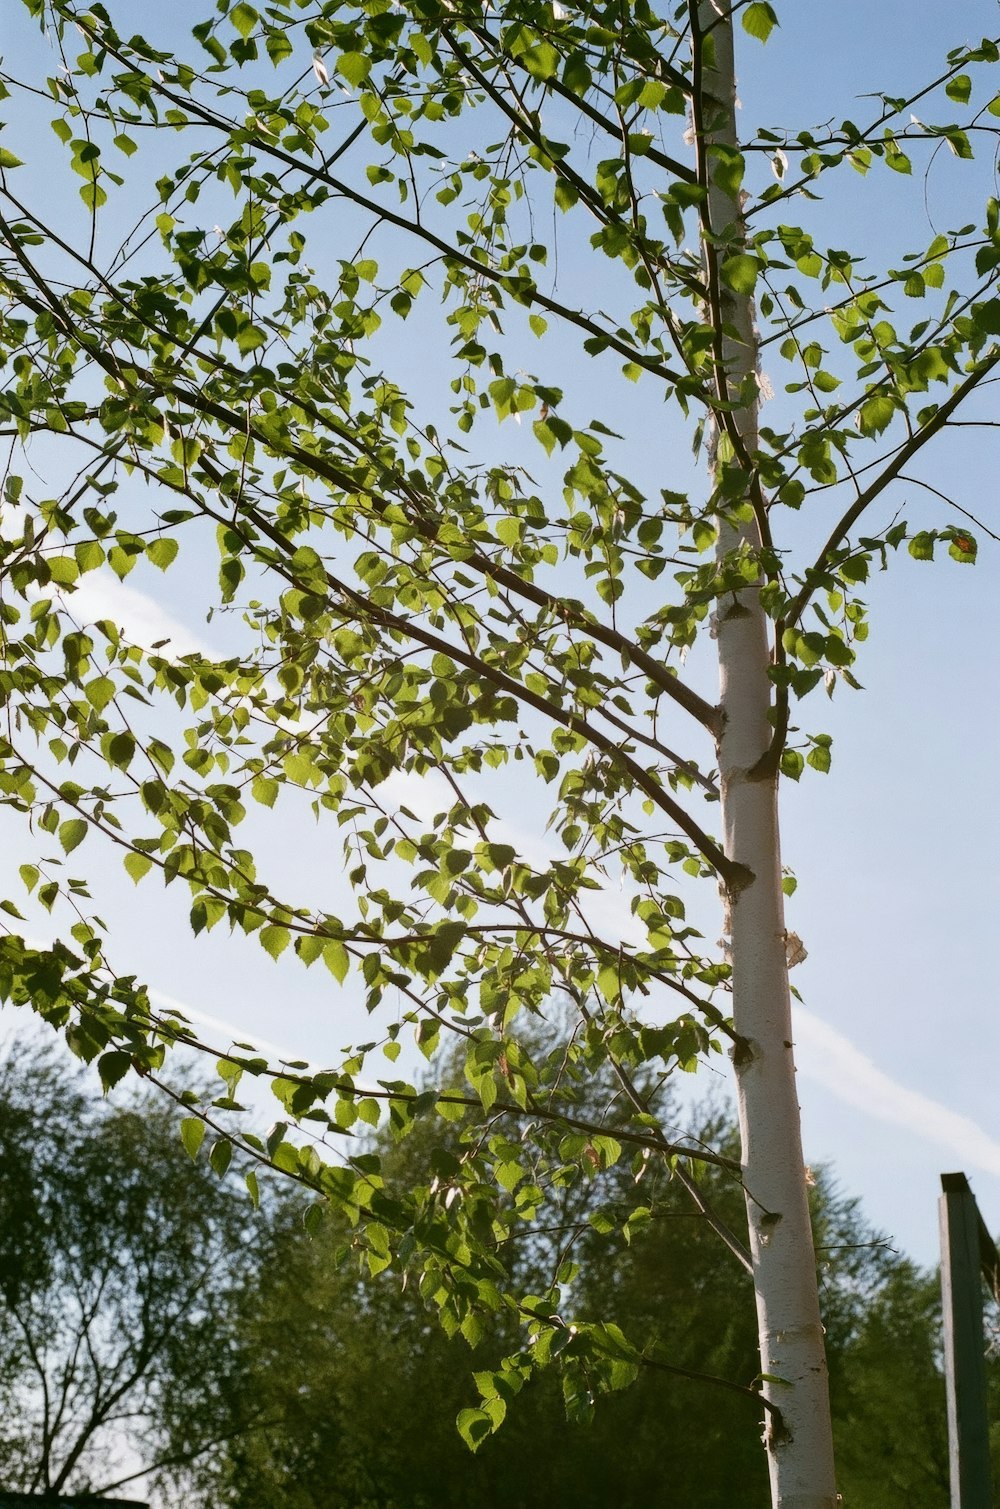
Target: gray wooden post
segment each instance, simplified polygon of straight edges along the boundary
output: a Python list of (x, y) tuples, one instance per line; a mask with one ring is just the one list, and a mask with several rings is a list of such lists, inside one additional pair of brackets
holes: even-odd
[(964, 1173), (941, 1175), (943, 1193), (939, 1202), (942, 1264), (941, 1268), (944, 1332), (944, 1345), (951, 1488), (951, 1509), (992, 1509), (993, 1499), (986, 1392), (986, 1372), (983, 1327), (981, 1217)]

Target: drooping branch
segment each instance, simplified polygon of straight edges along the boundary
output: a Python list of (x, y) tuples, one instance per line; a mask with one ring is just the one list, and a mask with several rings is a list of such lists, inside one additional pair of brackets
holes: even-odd
[(974, 368), (937, 408), (932, 416), (901, 445), (891, 459), (864, 489), (836, 523), (827, 540), (803, 575), (803, 585), (793, 599), (778, 625), (779, 630), (794, 627), (798, 624), (815, 591), (828, 571), (838, 548), (844, 544), (853, 526), (921, 450), (947, 426), (952, 416), (964, 402), (1000, 364), (1000, 351), (995, 351), (975, 364)]
[[(255, 149), (333, 190), (336, 194), (372, 216), (376, 223), (385, 223), (425, 243), (439, 253), (444, 262), (456, 265), (508, 292), (515, 301), (528, 307), (535, 305), (600, 341), (602, 345), (670, 384), (689, 392), (691, 379), (622, 337), (620, 327), (613, 330), (599, 324), (594, 318), (541, 292), (534, 280), (525, 280), (468, 255), (427, 227), (368, 197), (345, 181), (298, 158), (263, 133), (254, 138)], [(100, 47), (143, 78), (154, 92), (228, 138), (244, 129), (188, 96), (178, 94), (163, 83), (153, 84), (125, 53), (97, 33), (85, 20), (79, 26)]]
[[(469, 542), (462, 555), (462, 567), (477, 571), (511, 593), (549, 612), (556, 619), (577, 625), (591, 638), (639, 667), (654, 685), (710, 732), (718, 733), (718, 710), (640, 646), (636, 639), (602, 622), (579, 601), (551, 594), (525, 577), (483, 554)], [(279, 381), (276, 389), (323, 428), (332, 427), (338, 439), (359, 452), (384, 475), (384, 480), (410, 510), (409, 521), (430, 544), (436, 539), (439, 523), (425, 494), (418, 491), (401, 466), (389, 472), (384, 458), (362, 439), (346, 420), (333, 425), (332, 417), (300, 394), (291, 392)], [(8, 193), (9, 200), (66, 254), (83, 264), (109, 295), (131, 310), (137, 320), (160, 338), (170, 340), (170, 333), (153, 321), (126, 292), (107, 281), (89, 258), (83, 258), (50, 227), (42, 226), (18, 200)], [(154, 372), (146, 372), (149, 390), (169, 392), (194, 412), (206, 414), (235, 434), (241, 429), (243, 419), (199, 390), (185, 387)], [(328, 456), (288, 443), (281, 451), (273, 434), (258, 437), (268, 449), (287, 457), (349, 495), (357, 490), (357, 483)], [(80, 329), (78, 315), (69, 311), (15, 243), (10, 225), (0, 216), (0, 230), (10, 241), (20, 262), (38, 286), (51, 309), (60, 306), (65, 330)], [(211, 316), (207, 316), (185, 344), (183, 355), (195, 354), (201, 362), (240, 384), (246, 374), (217, 354), (197, 346)], [(365, 493), (374, 509), (389, 507), (390, 502), (366, 486)]]

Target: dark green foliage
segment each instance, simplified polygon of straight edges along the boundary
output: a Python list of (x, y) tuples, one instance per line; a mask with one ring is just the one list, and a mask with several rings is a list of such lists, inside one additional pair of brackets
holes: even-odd
[(940, 1294), (936, 1277), (921, 1275), (904, 1259), (887, 1264), (873, 1304), (859, 1308), (852, 1344), (842, 1357), (831, 1347), (841, 1481), (852, 1490), (848, 1502), (894, 1509), (943, 1504), (948, 1501), (949, 1485), (944, 1382), (940, 1372)]
[[(328, 1073), (268, 1063), (248, 1048), (217, 1055), (220, 1087), (192, 1100), (182, 1135), (197, 1175), (166, 1162), (125, 1175), (147, 1129), (133, 1117), (93, 1122), (94, 1137), (14, 1176), (7, 1270), (10, 1307), (103, 1272), (125, 1313), (165, 1278), (141, 1243), (163, 1221), (181, 1256), (164, 1292), (188, 1309), (152, 1318), (156, 1346), (136, 1359), (177, 1373), (161, 1404), (188, 1457), (198, 1441), (184, 1374), (215, 1321), (200, 1308), (197, 1241), (216, 1234), (165, 1194), (225, 1170), (234, 1148), (292, 1177), (330, 1207), (329, 1231), (385, 1290), (317, 1289), (319, 1334), (356, 1312), (373, 1327), (394, 1285), (410, 1356), (444, 1357), (427, 1316), (488, 1352), (459, 1424), (481, 1455), (479, 1494), (526, 1492), (512, 1444), (483, 1444), (502, 1421), (523, 1432), (527, 1399), (542, 1399), (546, 1450), (524, 1446), (551, 1496), (621, 1498), (624, 1473), (707, 1505), (709, 1474), (739, 1460), (718, 1494), (746, 1503), (757, 1420), (748, 1286), (678, 1198), (678, 1183), (703, 1179), (737, 1232), (743, 1223), (732, 1159), (683, 1138), (646, 1098), (651, 1085), (757, 1036), (731, 1017), (743, 947), (717, 949), (687, 893), (699, 877), (739, 894), (753, 879), (735, 850), (715, 741), (724, 720), (694, 648), (720, 614), (765, 613), (751, 724), (771, 735), (751, 774), (798, 779), (832, 766), (816, 693), (853, 687), (868, 628), (867, 579), (898, 552), (975, 562), (974, 498), (908, 495), (928, 448), (1000, 367), (1000, 207), (993, 193), (997, 44), (958, 47), (924, 78), (831, 124), (746, 125), (747, 140), (722, 142), (707, 84), (720, 31), (697, 8), (435, 0), (295, 0), (139, 7), (126, 0), (6, 0), (21, 50), (0, 84), (0, 429), (8, 446), (2, 526), (0, 803), (20, 833), (20, 886), (0, 906), (20, 931), (0, 936), (0, 999), (37, 1012), (112, 1087), (132, 1073), (158, 1077), (176, 1040), (196, 1036), (136, 980), (133, 938), (110, 935), (89, 889), (103, 845), (158, 910), (179, 898), (194, 935), (227, 926), (278, 970), (310, 968), (368, 1014), (363, 1037)], [(292, 1387), (306, 1340), (250, 1396), (280, 1411), (282, 1462), (317, 1461), (323, 1496), (399, 1497), (330, 1400), (380, 1400), (369, 1427), (398, 1435), (415, 1386), (408, 1474), (430, 1436), (429, 1384), (370, 1336), (379, 1371), (331, 1376), (328, 1348)], [(827, 247), (822, 207), (840, 169), (917, 193), (890, 268), (856, 208), (851, 248)], [(216, 1358), (202, 1420), (235, 1429), (253, 1371), (240, 1346), (269, 1313), (265, 1294)], [(124, 579), (220, 632), (190, 651), (118, 621)], [(636, 1443), (615, 1473), (548, 1416), (556, 1372), (571, 1422), (609, 1393), (611, 1429)], [(205, 1128), (247, 1075), (270, 1078), (282, 1117), (265, 1138), (245, 1123), (204, 1151)], [(461, 1044), (463, 1079), (444, 1094), (386, 1075), (410, 1030), (430, 1058), (440, 1037)], [(929, 243), (920, 179), (938, 154), (973, 155), (984, 165)], [(728, 356), (734, 308), (754, 292), (759, 331), (743, 344), (784, 391), (758, 427), (756, 367)], [(781, 45), (774, 9), (740, 5), (745, 49)], [(436, 1154), (404, 1181), (390, 1147), (416, 1128)], [(666, 1377), (665, 1365), (726, 1372), (732, 1398)], [(595, 1219), (576, 1271), (548, 1228)], [(569, 1009), (569, 1043), (538, 1052), (533, 1024)], [(249, 1458), (241, 1492), (293, 1490)], [(249, 814), (297, 851), (291, 868), (278, 864)], [(848, 1305), (835, 1331), (845, 1360), (862, 1333)], [(676, 459), (714, 436), (709, 477)], [(831, 1279), (840, 1308), (859, 1279), (844, 1266)], [(812, 1261), (803, 1221), (797, 1260), (807, 1293)], [(330, 854), (343, 845), (345, 885), (330, 886)], [(487, 1119), (464, 1141), (452, 1134), (473, 1109)], [(797, 1152), (783, 1170), (802, 1211)], [(34, 1235), (36, 1185), (51, 1216)], [(66, 1328), (58, 1303), (32, 1321)], [(382, 1124), (374, 1152), (356, 1134)]]
[[(470, 1346), (445, 1336), (413, 1272), (362, 1276), (343, 1217), (295, 1202), (253, 1217), (241, 1199), (182, 1151), (169, 1112), (147, 1098), (134, 1109), (102, 1107), (48, 1054), (22, 1051), (0, 1067), (0, 1314), (3, 1483), (11, 1487), (56, 1481), (75, 1440), (84, 1443), (76, 1468), (62, 1480), (79, 1488), (113, 1481), (114, 1454), (169, 1464), (159, 1478), (169, 1499), (193, 1509), (462, 1509), (548, 1509), (563, 1502), (586, 1509), (662, 1504), (680, 1509), (764, 1509), (768, 1487), (756, 1439), (757, 1404), (714, 1379), (747, 1386), (758, 1368), (750, 1281), (679, 1187), (651, 1162), (639, 1179), (620, 1165), (553, 1189), (534, 1235), (502, 1245), (511, 1281), (531, 1293), (571, 1261), (566, 1316), (620, 1328), (646, 1356), (634, 1384), (587, 1405), (585, 1356), (568, 1401), (556, 1370), (542, 1370), (512, 1397), (503, 1430), (470, 1453), (456, 1429), (455, 1418), (477, 1400), (474, 1373), (484, 1378), (519, 1344), (516, 1320), (501, 1313)], [(814, 1201), (842, 1491), (853, 1509), (938, 1509), (948, 1493), (938, 1287), (869, 1228), (856, 1205), (819, 1174)], [(89, 1331), (107, 1379), (78, 1362), (66, 1427), (46, 1453), (27, 1338), (48, 1344), (63, 1368), (79, 1327), (78, 1294), (98, 1301)], [(389, 1188), (419, 1183), (429, 1155), (441, 1166), (442, 1150), (419, 1128), (395, 1147), (382, 1134)], [(701, 1193), (736, 1230), (743, 1218), (741, 1192), (726, 1173), (712, 1169), (701, 1179)], [(140, 1374), (127, 1398), (129, 1417), (88, 1432), (86, 1419), (137, 1362)], [(699, 1135), (725, 1151), (734, 1133), (724, 1114), (699, 1117)], [(472, 1118), (452, 1129), (452, 1154), (477, 1130)], [(990, 1371), (996, 1418), (1000, 1419), (1000, 1369)]]
[[(632, 1387), (600, 1399), (590, 1419), (568, 1420), (564, 1392), (551, 1368), (532, 1378), (512, 1400), (502, 1429), (470, 1455), (455, 1428), (455, 1416), (476, 1399), (473, 1375), (494, 1368), (517, 1341), (509, 1326), (492, 1327), (473, 1352), (461, 1339), (446, 1340), (413, 1281), (388, 1272), (371, 1284), (359, 1275), (344, 1223), (328, 1213), (308, 1238), (297, 1223), (275, 1233), (259, 1289), (243, 1294), (237, 1326), (245, 1352), (234, 1379), (239, 1390), (249, 1388), (272, 1427), (238, 1438), (207, 1463), (199, 1487), (208, 1500), (257, 1509), (279, 1502), (290, 1509), (454, 1509), (472, 1503), (491, 1509), (547, 1509), (561, 1502), (592, 1509), (662, 1504), (682, 1509), (764, 1509), (768, 1499), (765, 1467), (756, 1443), (757, 1404), (713, 1380), (672, 1374), (672, 1367), (746, 1386), (758, 1369), (750, 1280), (680, 1190), (650, 1169), (640, 1188), (656, 1215), (629, 1222), (631, 1241), (621, 1238), (626, 1211), (638, 1208), (630, 1176), (615, 1170), (564, 1196), (562, 1217), (530, 1244), (509, 1243), (512, 1279), (529, 1291), (549, 1269), (571, 1259), (578, 1264), (565, 1313), (622, 1327), (648, 1357)], [(899, 1256), (821, 1173), (814, 1194), (841, 1477), (846, 1502), (859, 1509), (939, 1509), (948, 1478), (943, 1383), (938, 1366), (939, 1307), (936, 1281)], [(701, 1183), (714, 1208), (738, 1227), (743, 1215), (739, 1189), (724, 1174), (710, 1173)], [(423, 1153), (416, 1133), (390, 1158), (397, 1179), (412, 1181)], [(734, 1136), (726, 1117), (705, 1117), (699, 1133), (725, 1148)], [(619, 1201), (618, 1223), (600, 1232)]]
[[(166, 1386), (181, 1392), (212, 1370), (232, 1345), (227, 1298), (233, 1283), (244, 1280), (251, 1262), (246, 1242), (255, 1222), (244, 1198), (189, 1161), (177, 1138), (175, 1120), (165, 1102), (142, 1095), (111, 1108), (95, 1099), (61, 1053), (28, 1046), (8, 1053), (0, 1063), (0, 1481), (10, 1490), (98, 1491), (159, 1462), (165, 1437), (159, 1416)], [(181, 1459), (202, 1449), (208, 1436), (191, 1416), (170, 1447)]]

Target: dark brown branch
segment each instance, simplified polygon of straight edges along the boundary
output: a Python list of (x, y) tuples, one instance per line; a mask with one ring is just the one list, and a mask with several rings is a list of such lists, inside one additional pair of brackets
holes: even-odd
[[(556, 95), (584, 115), (593, 123), (612, 137), (621, 148), (622, 144), (621, 133), (612, 122), (584, 98), (566, 87), (557, 77), (545, 80), (545, 90)], [(650, 146), (644, 154), (648, 160), (686, 183), (694, 183), (698, 180), (691, 167)], [(467, 29), (487, 46), (495, 59), (498, 55), (499, 45), (496, 39), (485, 28), (466, 22)], [(664, 66), (660, 71), (665, 75), (665, 81), (690, 93), (691, 85), (682, 73)], [(508, 56), (505, 60), (527, 73), (526, 65), (520, 58)]]
[[(556, 597), (475, 549), (463, 557), (463, 565), (478, 571), (515, 594), (583, 628), (596, 641), (633, 661), (659, 690), (673, 700), (713, 734), (719, 733), (718, 711), (631, 638), (602, 623), (580, 603)], [(69, 256), (82, 263), (110, 296), (124, 303), (147, 328), (169, 340), (169, 333), (159, 328), (137, 309), (131, 300), (105, 279), (89, 259), (81, 256), (49, 227), (45, 227), (8, 192), (11, 202)], [(285, 453), (348, 494), (355, 490), (355, 483), (329, 458), (290, 444)], [(424, 511), (421, 499), (404, 475), (392, 476), (391, 483), (405, 493), (416, 510), (409, 520), (429, 542), (436, 539), (437, 522)], [(169, 390), (195, 411), (210, 412), (218, 420), (236, 429), (241, 421), (232, 411), (217, 405), (209, 411), (203, 394), (174, 387)], [(335, 433), (375, 464), (384, 468), (385, 462), (353, 435), (347, 425), (333, 425)], [(331, 425), (330, 418), (300, 395), (287, 394), (289, 402), (300, 408), (324, 428)], [(199, 357), (232, 378), (242, 379), (243, 373), (213, 353), (198, 353)], [(186, 344), (181, 356), (191, 353), (205, 326), (205, 320)], [(388, 506), (388, 499), (380, 499), (368, 488), (372, 503)], [(34, 268), (19, 256), (28, 273), (38, 281)], [(689, 768), (681, 758), (671, 756), (679, 767)], [(150, 385), (157, 384), (157, 378), (149, 376)], [(694, 778), (705, 784), (697, 773)]]
[(897, 479), (909, 461), (937, 434), (946, 427), (952, 415), (990, 372), (1000, 365), (1000, 351), (995, 351), (978, 364), (938, 408), (934, 415), (901, 446), (892, 459), (863, 491), (837, 522), (812, 566), (805, 571), (803, 584), (778, 627), (778, 631), (797, 625), (821, 578), (826, 574), (833, 554), (846, 539), (851, 528), (890, 483)]
[[(434, 1093), (435, 1101), (476, 1110), (492, 1119), (502, 1116), (530, 1121), (540, 1120), (594, 1136), (611, 1137), (618, 1141), (675, 1157), (706, 1163), (737, 1175), (741, 1172), (739, 1162), (708, 1150), (670, 1142), (663, 1137), (606, 1124), (597, 1124), (537, 1105), (522, 1107), (512, 1102), (496, 1101), (485, 1114), (480, 1098), (446, 1090)], [(314, 1075), (304, 1075), (283, 1067), (267, 1071), (273, 1077), (312, 1088), (319, 1078), (324, 1093), (410, 1104), (422, 1099), (428, 1091), (378, 1088), (357, 1085), (351, 1080), (340, 1080), (321, 1071)], [(150, 1010), (150, 1020), (165, 1039), (189, 1046), (243, 1068), (248, 1060), (230, 1051), (221, 1051), (204, 1043), (174, 1023), (168, 1023)], [(210, 1128), (228, 1140), (238, 1140), (202, 1109), (192, 1107), (167, 1085), (150, 1073), (148, 1078), (191, 1114), (195, 1114)], [(290, 1174), (251, 1146), (240, 1143), (252, 1157), (322, 1193), (321, 1186), (302, 1175)]]
[[(518, 281), (516, 274), (499, 270), (468, 255), (430, 230), (366, 196), (326, 171), (321, 171), (307, 161), (302, 162), (275, 142), (260, 134), (253, 139), (257, 150), (302, 172), (310, 178), (323, 183), (380, 222), (386, 223), (422, 240), (438, 252), (446, 263), (459, 265), (479, 278), (484, 278), (501, 287)], [(690, 379), (603, 327), (592, 318), (543, 294), (532, 280), (530, 288), (521, 293), (511, 293), (515, 300), (528, 306), (537, 305), (559, 319), (574, 325), (626, 359), (675, 386), (689, 387)], [(164, 84), (150, 82), (154, 92), (192, 115), (206, 125), (229, 136), (243, 132), (243, 128), (187, 96), (176, 94)], [(83, 18), (77, 24), (96, 44), (134, 72), (140, 73), (128, 56), (103, 39)]]

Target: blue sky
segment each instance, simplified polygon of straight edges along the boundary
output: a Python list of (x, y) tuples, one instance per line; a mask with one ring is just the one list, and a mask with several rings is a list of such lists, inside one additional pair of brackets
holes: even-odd
[[(982, 538), (978, 567), (916, 563), (903, 554), (870, 585), (872, 633), (857, 670), (865, 689), (810, 709), (803, 721), (835, 735), (833, 773), (784, 788), (784, 857), (800, 880), (788, 917), (809, 953), (792, 977), (803, 998), (797, 1032), (806, 1157), (834, 1164), (844, 1189), (862, 1196), (868, 1217), (922, 1262), (935, 1258), (937, 1174), (958, 1167), (969, 1173), (988, 1224), (1000, 1228), (1000, 1138), (995, 1085), (1000, 1041), (992, 953), (1000, 910), (996, 785), (1000, 758), (998, 679), (998, 547)], [(288, 1056), (325, 1062), (366, 1028), (347, 991), (217, 932), (194, 942), (182, 906), (146, 884), (136, 893), (118, 865), (88, 845), (101, 903), (128, 958), (156, 992), (229, 1031), (273, 1044)], [(817, 124), (828, 117), (868, 119), (874, 88), (901, 93), (932, 70), (945, 49), (995, 30), (996, 5), (970, 0), (959, 8), (801, 0), (779, 12), (782, 24), (765, 49), (746, 39), (740, 90), (747, 124)], [(928, 242), (938, 229), (979, 218), (994, 175), (987, 145), (974, 166), (941, 156), (922, 181), (847, 175), (819, 206), (789, 206), (789, 219), (816, 218), (817, 238), (848, 247), (863, 239), (876, 261)], [(226, 652), (235, 627), (219, 618), (206, 625), (198, 587), (204, 564), (190, 560), (182, 576), (137, 571), (124, 587), (109, 577), (89, 578), (76, 604), (92, 617), (116, 616), (145, 644), (172, 634), (176, 647)], [(921, 471), (997, 528), (998, 449), (992, 431), (969, 429), (941, 441)], [(292, 840), (259, 824), (260, 841), (278, 877), (337, 896), (343, 883), (337, 867), (303, 826)], [(620, 384), (604, 387), (584, 370), (566, 382), (578, 406), (626, 420), (646, 400)], [(641, 467), (663, 485), (687, 485), (692, 470), (665, 422), (649, 441)], [(413, 384), (443, 385), (418, 317), (400, 336), (400, 370)], [(927, 493), (904, 485), (892, 500), (928, 528), (951, 520)], [(507, 456), (529, 453), (529, 439), (508, 427), (475, 440)], [(7, 58), (37, 58), (37, 44), (18, 6)], [(611, 920), (627, 926), (627, 899), (610, 894), (600, 902)], [(184, 0), (165, 30), (200, 17), (202, 6)], [(146, 6), (112, 8), (155, 32)], [(524, 807), (519, 838), (537, 843), (530, 804)], [(709, 893), (702, 900), (705, 930), (716, 927)], [(423, 793), (429, 815), (437, 810), (433, 788)], [(695, 660), (693, 674), (711, 676), (707, 663)]]

